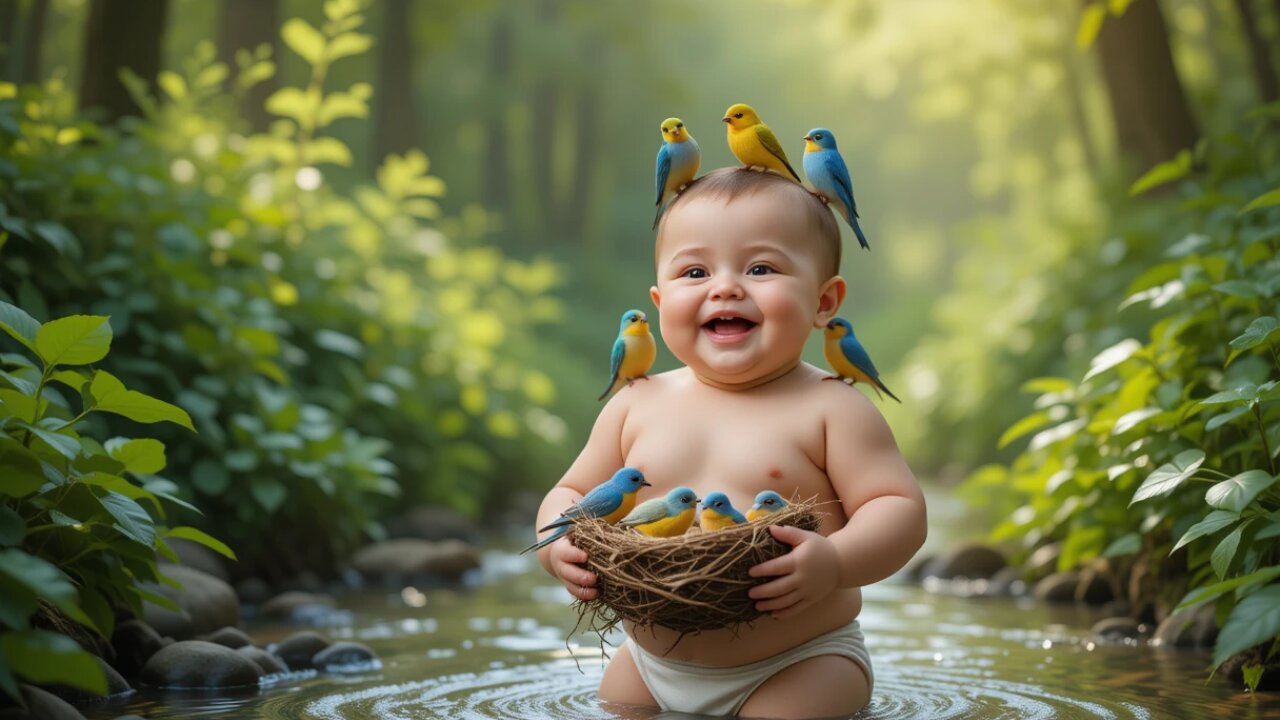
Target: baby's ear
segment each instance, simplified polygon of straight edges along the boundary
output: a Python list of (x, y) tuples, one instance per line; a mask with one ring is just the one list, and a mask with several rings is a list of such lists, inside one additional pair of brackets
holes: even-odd
[(818, 309), (814, 319), (814, 328), (824, 328), (829, 321), (836, 316), (847, 292), (847, 283), (841, 276), (835, 275), (825, 282), (820, 289)]
[(652, 286), (650, 289), (650, 297), (655, 309), (660, 309), (660, 292), (656, 286)]

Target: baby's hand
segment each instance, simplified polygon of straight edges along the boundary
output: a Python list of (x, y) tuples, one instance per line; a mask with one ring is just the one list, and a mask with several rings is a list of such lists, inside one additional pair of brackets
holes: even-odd
[(776, 619), (783, 619), (796, 615), (837, 588), (840, 569), (837, 552), (833, 543), (823, 535), (790, 526), (769, 526), (774, 538), (793, 547), (789, 553), (752, 567), (748, 573), (753, 577), (777, 576), (775, 580), (753, 587), (748, 594), (756, 603), (757, 610), (770, 613)]
[(548, 569), (553, 576), (562, 581), (571, 595), (585, 601), (594, 600), (598, 594), (596, 587), (597, 579), (595, 574), (578, 565), (587, 561), (587, 553), (570, 542), (568, 538), (561, 538), (549, 545), (549, 562)]

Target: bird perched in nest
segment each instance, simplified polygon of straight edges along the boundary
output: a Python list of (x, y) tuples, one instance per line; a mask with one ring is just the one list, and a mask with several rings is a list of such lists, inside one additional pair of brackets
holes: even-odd
[(702, 500), (702, 509), (699, 516), (699, 525), (705, 531), (715, 531), (746, 523), (747, 519), (733, 506), (725, 493), (716, 491), (709, 494)]
[(769, 516), (784, 509), (788, 504), (777, 492), (770, 490), (765, 490), (756, 495), (754, 503), (746, 515), (747, 521), (752, 521)]
[(755, 110), (749, 105), (739, 103), (730, 106), (721, 120), (727, 124), (727, 136), (729, 147), (735, 156), (746, 168), (759, 167), (768, 169), (801, 182), (800, 178), (789, 162), (783, 148), (770, 128), (762, 122)]
[(643, 487), (650, 486), (640, 471), (634, 468), (624, 467), (618, 471), (608, 480), (589, 491), (581, 500), (563, 512), (556, 520), (541, 528), (537, 532), (555, 529), (555, 533), (524, 549), (521, 554), (544, 547), (564, 535), (575, 522), (587, 518), (598, 518), (612, 524), (626, 516), (635, 508), (637, 491)]
[(837, 317), (828, 322), (825, 332), (824, 355), (839, 380), (851, 379), (854, 383), (863, 382), (871, 385), (878, 395), (882, 391), (898, 402), (902, 401), (884, 385), (869, 355), (855, 335), (852, 326), (846, 319)]
[(663, 213), (665, 200), (676, 194), (694, 179), (700, 166), (700, 148), (688, 131), (683, 121), (678, 118), (668, 118), (660, 125), (664, 142), (657, 154), (655, 171), (656, 179), (656, 212), (653, 225), (655, 230)]
[(836, 145), (836, 140), (830, 130), (823, 128), (815, 128), (803, 137), (806, 142), (803, 163), (807, 178), (813, 185), (816, 192), (824, 201), (833, 206), (852, 228), (861, 246), (869, 251), (869, 244), (858, 222), (859, 215), (853, 194), (851, 178), (846, 164)]
[(669, 492), (665, 497), (651, 499), (637, 506), (619, 522), (621, 526), (634, 528), (647, 536), (664, 538), (682, 535), (691, 527), (699, 499), (691, 489), (686, 487), (677, 487)]
[(611, 355), (611, 375), (610, 384), (597, 400), (602, 400), (625, 384), (630, 385), (635, 379), (644, 378), (656, 359), (656, 345), (644, 312), (634, 309), (625, 312), (622, 316), (618, 335), (613, 345)]

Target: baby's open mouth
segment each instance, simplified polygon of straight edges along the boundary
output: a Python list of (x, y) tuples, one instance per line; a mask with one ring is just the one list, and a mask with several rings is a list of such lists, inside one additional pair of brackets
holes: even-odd
[(746, 334), (756, 327), (757, 323), (742, 317), (734, 316), (723, 316), (714, 318), (703, 324), (703, 328), (714, 335), (724, 337), (731, 337)]

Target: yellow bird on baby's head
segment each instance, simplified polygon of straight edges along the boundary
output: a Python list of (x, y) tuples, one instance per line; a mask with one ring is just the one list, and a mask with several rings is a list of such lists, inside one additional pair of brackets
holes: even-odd
[(741, 103), (733, 105), (727, 109), (722, 119), (727, 125), (728, 144), (735, 157), (748, 169), (754, 167), (764, 168), (792, 178), (797, 182), (801, 182), (800, 178), (789, 162), (782, 146), (772, 131), (761, 119), (751, 106)]

